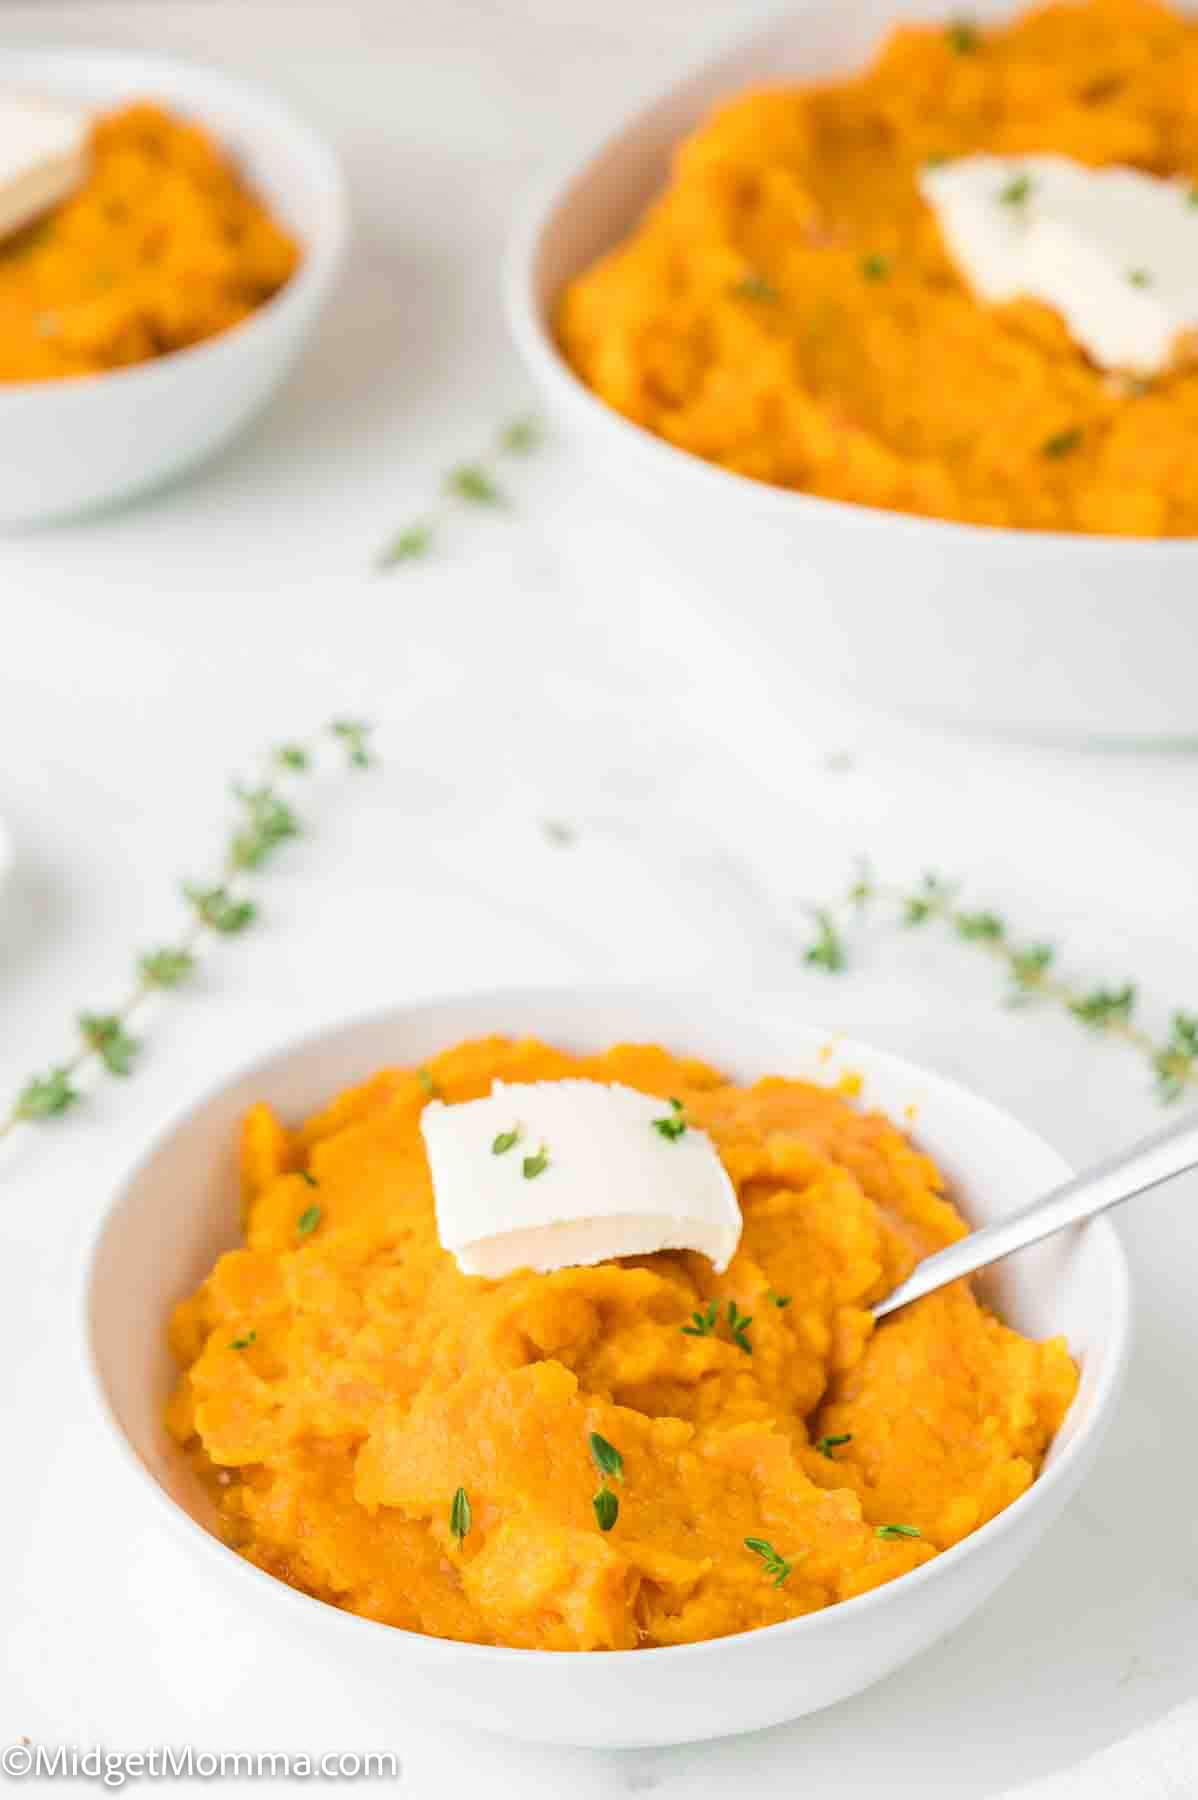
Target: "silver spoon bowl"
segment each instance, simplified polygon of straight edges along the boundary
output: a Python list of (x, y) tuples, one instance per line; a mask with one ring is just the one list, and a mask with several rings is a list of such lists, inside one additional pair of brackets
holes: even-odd
[(874, 1318), (880, 1319), (911, 1302), (1064, 1229), (1099, 1214), (1198, 1166), (1198, 1116), (1188, 1116), (1080, 1175), (1001, 1220), (958, 1241), (921, 1262), (909, 1278), (873, 1307)]

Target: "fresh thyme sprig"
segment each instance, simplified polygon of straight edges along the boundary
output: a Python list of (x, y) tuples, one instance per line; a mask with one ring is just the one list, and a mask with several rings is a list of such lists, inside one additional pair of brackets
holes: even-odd
[(472, 507), (499, 508), (506, 504), (506, 490), (498, 469), (500, 459), (528, 455), (539, 449), (544, 433), (538, 418), (524, 414), (508, 421), (497, 433), (493, 443), (481, 457), (459, 463), (448, 469), (442, 478), (440, 501), (423, 516), (400, 529), (377, 554), (374, 565), (380, 574), (425, 558), (432, 552), (451, 509), (460, 504)]
[(974, 910), (959, 903), (959, 886), (929, 872), (912, 889), (879, 882), (864, 863), (840, 903), (812, 909), (817, 933), (803, 954), (808, 965), (833, 973), (846, 969), (849, 959), (845, 930), (848, 920), (875, 905), (885, 906), (900, 925), (910, 929), (938, 923), (959, 940), (985, 950), (1009, 976), (1008, 1004), (1021, 1005), (1039, 1001), (1058, 1005), (1087, 1029), (1113, 1036), (1137, 1051), (1149, 1064), (1160, 1100), (1169, 1104), (1198, 1089), (1198, 1011), (1174, 1010), (1164, 1036), (1156, 1036), (1136, 1020), (1137, 991), (1133, 983), (1085, 988), (1058, 971), (1057, 952), (1051, 944), (1017, 939), (1002, 916), (990, 910)]
[[(135, 960), (132, 984), (124, 1000), (109, 1012), (81, 1011), (77, 1018), (79, 1045), (67, 1058), (44, 1073), (30, 1077), (0, 1119), (0, 1140), (22, 1123), (44, 1122), (61, 1116), (81, 1099), (76, 1077), (88, 1064), (97, 1063), (116, 1078), (129, 1076), (142, 1046), (127, 1027), (153, 993), (178, 989), (194, 971), (199, 946), (208, 935), (235, 936), (252, 925), (258, 914), (255, 902), (237, 890), (246, 874), (258, 873), (282, 844), (302, 834), (300, 819), (275, 784), (280, 775), (303, 775), (311, 769), (316, 746), (287, 743), (270, 751), (261, 780), (252, 785), (234, 783), (232, 793), (239, 812), (214, 883), (185, 882), (180, 890), (191, 916), (176, 940), (139, 955)], [(325, 733), (343, 747), (348, 764), (356, 770), (371, 766), (370, 725), (338, 718)]]
[(609, 1481), (623, 1481), (623, 1458), (620, 1452), (598, 1433), (591, 1431), (588, 1441), (591, 1457), (600, 1476), (600, 1486), (592, 1498), (592, 1507), (599, 1529), (606, 1533), (612, 1529), (617, 1520), (619, 1512), (619, 1500), (610, 1486)]
[[(727, 1322), (731, 1341), (745, 1353), (752, 1356), (753, 1347), (747, 1333), (753, 1322), (752, 1316), (740, 1312), (734, 1299), (729, 1299), (727, 1306)], [(680, 1327), (682, 1334), (704, 1338), (714, 1336), (719, 1319), (719, 1304), (713, 1299), (705, 1310), (694, 1310), (691, 1315), (691, 1322)], [(783, 1307), (789, 1303), (789, 1296), (778, 1298), (772, 1297), (775, 1305)]]
[(765, 1575), (772, 1578), (772, 1584), (776, 1589), (782, 1586), (792, 1571), (793, 1564), (781, 1556), (767, 1540), (754, 1537), (747, 1537), (743, 1540), (745, 1548), (762, 1559)]

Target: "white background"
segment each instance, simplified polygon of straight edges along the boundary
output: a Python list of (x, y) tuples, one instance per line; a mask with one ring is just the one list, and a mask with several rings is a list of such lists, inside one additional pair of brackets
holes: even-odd
[[(129, 1748), (186, 1741), (211, 1749), (395, 1749), (419, 1800), (462, 1786), (523, 1800), (651, 1792), (697, 1800), (728, 1793), (990, 1797), (1118, 1738), (1192, 1692), (1198, 1619), (1193, 1184), (1144, 1202), (1123, 1220), (1138, 1293), (1139, 1345), (1122, 1413), (1087, 1492), (1022, 1573), (960, 1634), (881, 1688), (819, 1717), (738, 1742), (614, 1756), (526, 1749), (436, 1728), (406, 1712), (402, 1691), (356, 1689), (216, 1603), (116, 1470), (84, 1404), (73, 1295), (82, 1237), (123, 1165), (163, 1115), (261, 1047), (383, 1000), (506, 982), (639, 978), (791, 991), (796, 1010), (961, 1076), (1038, 1127), (1079, 1163), (1129, 1139), (1159, 1115), (1136, 1056), (1051, 1015), (1006, 1010), (987, 959), (932, 934), (867, 933), (852, 971), (835, 981), (803, 970), (804, 903), (840, 888), (860, 851), (902, 880), (933, 864), (1027, 933), (1054, 939), (1082, 981), (1138, 980), (1147, 1020), (1196, 1004), (1194, 759), (1009, 750), (861, 716), (812, 687), (780, 712), (738, 654), (734, 596), (719, 640), (692, 620), (685, 598), (640, 578), (636, 545), (561, 446), (505, 470), (513, 504), (501, 515), (458, 516), (435, 559), (382, 580), (369, 569), (377, 544), (426, 505), (447, 463), (473, 453), (529, 396), (502, 329), (495, 266), (507, 227), (538, 162), (602, 127), (737, 19), (716, 0), (508, 0), (92, 2), (3, 8), (5, 38), (168, 47), (268, 80), (330, 136), (346, 159), (357, 222), (352, 262), (314, 352), (251, 436), (185, 486), (105, 518), (1, 541), (0, 801), (17, 857), (0, 905), (0, 1073), (7, 1089), (69, 1048), (74, 1012), (117, 1000), (131, 955), (175, 928), (177, 877), (208, 872), (226, 823), (225, 780), (276, 737), (302, 735), (339, 710), (377, 719), (382, 767), (350, 778), (330, 762), (302, 795), (311, 830), (262, 881), (262, 927), (217, 949), (192, 987), (153, 1019), (137, 1079), (102, 1086), (72, 1118), (9, 1145), (0, 1214), (5, 1652), (0, 1737)], [(547, 841), (549, 818), (576, 828), (567, 848)]]

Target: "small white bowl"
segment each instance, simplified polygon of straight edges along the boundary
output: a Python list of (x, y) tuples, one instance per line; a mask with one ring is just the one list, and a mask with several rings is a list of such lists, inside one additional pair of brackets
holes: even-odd
[[(622, 508), (640, 519), (649, 567), (655, 560), (722, 629), (757, 643), (760, 669), (787, 695), (804, 685), (948, 723), (1048, 740), (1197, 741), (1198, 715), (1192, 680), (1198, 539), (1153, 541), (998, 529), (919, 518), (816, 497), (755, 482), (675, 448), (606, 407), (573, 374), (553, 342), (552, 312), (563, 285), (627, 235), (649, 202), (666, 186), (673, 150), (720, 99), (757, 84), (819, 78), (860, 68), (892, 25), (959, 14), (956, 0), (811, 0), (699, 70), (609, 132), (586, 155), (553, 172), (510, 247), (505, 278), (509, 319), (518, 348), (563, 428), (621, 493)], [(982, 23), (997, 23), (1024, 9), (1025, 0), (978, 0), (966, 9)]]
[(1082, 1368), (1081, 1387), (1036, 1483), (1000, 1516), (932, 1562), (880, 1589), (793, 1622), (690, 1646), (595, 1654), (489, 1648), (426, 1637), (365, 1620), (303, 1595), (257, 1569), (210, 1535), (205, 1495), (163, 1427), (163, 1409), (176, 1376), (165, 1342), (168, 1312), (239, 1239), (235, 1135), (244, 1109), (263, 1097), (292, 1121), (319, 1107), (336, 1090), (389, 1063), (417, 1063), (462, 1038), (492, 1033), (527, 1034), (583, 1049), (648, 1038), (711, 1061), (743, 1079), (775, 1071), (827, 1081), (849, 1068), (864, 1076), (864, 1101), (900, 1118), (914, 1105), (917, 1141), (938, 1160), (972, 1221), (989, 1223), (1069, 1175), (1055, 1151), (999, 1110), (948, 1081), (864, 1045), (842, 1042), (828, 1061), (828, 1033), (800, 1023), (778, 1003), (672, 995), (651, 989), (527, 990), (461, 997), (390, 1010), (291, 1045), (233, 1078), (167, 1126), (122, 1183), (99, 1227), (87, 1258), (83, 1299), (85, 1354), (102, 1414), (141, 1491), (237, 1607), (305, 1639), (314, 1657), (349, 1681), (355, 1668), (390, 1677), (410, 1708), (527, 1740), (613, 1748), (698, 1740), (756, 1729), (824, 1707), (882, 1678), (953, 1629), (1015, 1569), (1070, 1500), (1087, 1472), (1114, 1410), (1129, 1345), (1129, 1296), (1126, 1264), (1114, 1230), (1102, 1219), (1039, 1246), (1004, 1264), (993, 1293), (1007, 1320), (1038, 1337), (1063, 1331)]
[(136, 98), (149, 98), (196, 119), (237, 161), (249, 181), (302, 243), (303, 262), (283, 289), (241, 323), (209, 339), (145, 363), (98, 374), (40, 382), (0, 382), (0, 437), (7, 451), (0, 463), (0, 525), (17, 526), (64, 517), (158, 486), (221, 448), (258, 413), (286, 376), (310, 334), (341, 263), (347, 231), (347, 209), (341, 174), (332, 151), (277, 100), (224, 73), (165, 57), (109, 50), (0, 48), (0, 89), (27, 90), (107, 109)]

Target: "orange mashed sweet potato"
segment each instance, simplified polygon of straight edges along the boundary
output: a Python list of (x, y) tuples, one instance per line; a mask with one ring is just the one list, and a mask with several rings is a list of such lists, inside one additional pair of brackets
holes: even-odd
[[(538, 1042), (489, 1039), (447, 1050), (424, 1070), (387, 1069), (293, 1130), (260, 1104), (245, 1119), (241, 1155), (246, 1245), (223, 1255), (197, 1293), (175, 1309), (170, 1342), (184, 1372), (168, 1408), (168, 1426), (208, 1483), (228, 1541), (273, 1576), (350, 1612), (439, 1637), (521, 1647), (588, 1650), (677, 1644), (755, 1628), (810, 1613), (905, 1574), (977, 1528), (1028, 1488), (1077, 1388), (1064, 1342), (1031, 1343), (990, 1315), (964, 1283), (918, 1302), (875, 1330), (868, 1307), (928, 1253), (966, 1231), (933, 1166), (884, 1116), (859, 1110), (839, 1091), (779, 1078), (734, 1087), (712, 1068), (641, 1045), (578, 1058)], [(739, 1251), (722, 1277), (697, 1253), (669, 1253), (493, 1281), (463, 1276), (439, 1243), (419, 1118), (431, 1088), (451, 1103), (488, 1094), (494, 1077), (516, 1082), (569, 1076), (620, 1082), (684, 1102), (686, 1119), (709, 1132), (738, 1190), (745, 1222)], [(595, 1432), (619, 1453), (623, 1471), (602, 1483), (590, 1445)], [(601, 1530), (594, 1498), (604, 1484), (619, 1504), (614, 1525)], [(453, 1531), (457, 1492), (469, 1502), (468, 1530)], [(688, 1331), (696, 1312), (714, 1328)]]
[(214, 335), (243, 319), (281, 288), (299, 265), (300, 249), (240, 178), (235, 168), (202, 128), (148, 103), (136, 103), (99, 120), (94, 129), (92, 170), (78, 191), (28, 228), (0, 244), (0, 381), (40, 380), (105, 371), (142, 362)]
[(848, 79), (749, 92), (724, 104), (677, 152), (671, 184), (631, 237), (565, 288), (557, 319), (560, 346), (578, 374), (608, 405), (682, 449), (766, 483), (875, 507), (992, 525), (1138, 536), (1198, 536), (1198, 485), (1192, 473), (1198, 435), (1198, 369), (1191, 358), (1149, 384), (1102, 372), (1070, 339), (1059, 313), (1029, 298), (994, 307), (974, 299), (950, 258), (916, 180), (927, 160), (975, 153), (1057, 152), (1091, 165), (1119, 164), (1198, 181), (1198, 24), (1151, 0), (1087, 0), (1037, 9), (1007, 28), (985, 33), (968, 24), (897, 29), (868, 71)]

